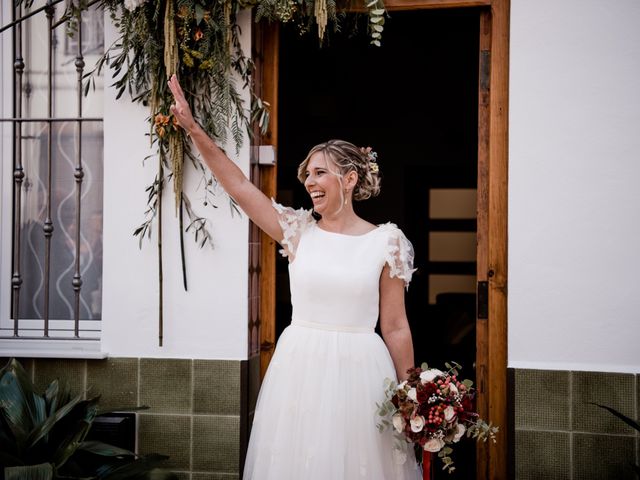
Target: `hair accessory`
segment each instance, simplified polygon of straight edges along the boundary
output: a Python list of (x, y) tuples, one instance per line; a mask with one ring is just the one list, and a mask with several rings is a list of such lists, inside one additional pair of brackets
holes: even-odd
[(377, 161), (377, 152), (373, 151), (371, 147), (367, 147), (365, 148), (360, 148), (361, 152), (365, 155), (368, 161), (369, 165), (369, 170), (374, 174), (379, 174), (379, 167)]

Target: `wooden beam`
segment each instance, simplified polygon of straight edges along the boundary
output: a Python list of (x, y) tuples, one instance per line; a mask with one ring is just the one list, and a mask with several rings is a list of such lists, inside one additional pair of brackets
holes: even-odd
[[(425, 10), (428, 9), (462, 8), (479, 7), (489, 7), (493, 0), (383, 0), (384, 6), (387, 11)], [(349, 12), (365, 12), (366, 8), (361, 2), (352, 0), (349, 4), (340, 6), (345, 10)]]
[[(275, 280), (276, 242), (265, 233), (261, 232), (260, 320), (260, 363), (261, 379), (263, 378), (274, 351), (276, 339), (275, 318)], [(278, 24), (274, 22), (267, 25), (262, 26), (262, 40), (263, 44), (262, 53), (262, 99), (270, 104), (270, 119), (268, 131), (261, 140), (261, 145), (274, 145), (277, 153), (278, 131), (278, 107), (279, 33)], [(269, 197), (275, 198), (277, 193), (277, 165), (261, 167), (261, 190)]]
[[(489, 184), (490, 98), (491, 36), (491, 14), (489, 10), (485, 10), (480, 14), (479, 37), (478, 133), (477, 219), (477, 282), (488, 282), (489, 236)], [(477, 390), (476, 407), (481, 418), (488, 418), (489, 411), (487, 386), (488, 382), (487, 373), (487, 366), (489, 357), (488, 340), (488, 318), (476, 318), (476, 386)], [(488, 459), (489, 455), (487, 443), (477, 443), (477, 450), (476, 477), (480, 480), (489, 479), (488, 472)]]
[(507, 479), (508, 471), (507, 457), (509, 437), (507, 394), (507, 275), (508, 154), (508, 113), (510, 0), (493, 0), (491, 10), (491, 74), (490, 87), (489, 196), (489, 304), (488, 335), (487, 339), (489, 355), (487, 368), (488, 372), (486, 389), (488, 398), (488, 418), (500, 426), (501, 432), (495, 444), (488, 444), (488, 478), (498, 480)]
[(389, 11), (399, 11), (406, 10), (427, 9), (457, 8), (480, 7), (486, 7), (492, 5), (492, 0), (385, 0), (384, 2), (385, 8)]

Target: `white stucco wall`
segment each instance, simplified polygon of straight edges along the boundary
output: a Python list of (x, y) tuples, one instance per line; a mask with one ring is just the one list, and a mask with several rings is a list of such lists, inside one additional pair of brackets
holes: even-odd
[(509, 363), (510, 367), (640, 372), (640, 88), (640, 3), (636, 0), (599, 1), (595, 0), (512, 0), (510, 70), (509, 240)]
[[(171, 185), (167, 188), (164, 198), (163, 242), (164, 262), (164, 347), (158, 347), (158, 306), (157, 255), (155, 231), (151, 241), (145, 241), (141, 250), (131, 232), (143, 221), (147, 195), (144, 190), (153, 180), (157, 160), (151, 159), (143, 166), (143, 158), (151, 153), (146, 135), (148, 110), (123, 99), (116, 101), (114, 88), (105, 92), (104, 124), (105, 156), (103, 310), (102, 349), (112, 356), (237, 359), (247, 359), (248, 219), (231, 216), (227, 197), (222, 192), (217, 198), (218, 209), (202, 206), (201, 192), (196, 189), (199, 177), (189, 164), (185, 180), (194, 208), (201, 214), (211, 219), (215, 249), (197, 247), (188, 233), (185, 239), (189, 292), (183, 291), (178, 232)], [(245, 51), (250, 51), (250, 15), (245, 11), (241, 20)], [(247, 174), (249, 167), (248, 139), (239, 156), (234, 159)], [(110, 45), (115, 38), (115, 30), (107, 20), (105, 44)]]

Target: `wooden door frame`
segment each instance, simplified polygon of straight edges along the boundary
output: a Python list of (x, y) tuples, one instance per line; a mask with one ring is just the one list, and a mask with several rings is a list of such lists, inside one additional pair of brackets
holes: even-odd
[[(477, 320), (477, 354), (476, 359), (477, 407), (481, 416), (501, 427), (496, 443), (479, 444), (477, 460), (477, 480), (508, 479), (509, 433), (507, 394), (507, 249), (508, 139), (508, 96), (510, 0), (385, 0), (385, 7), (389, 11), (483, 7), (480, 16), (480, 59), (478, 123), (478, 282), (486, 281), (488, 286), (488, 318)], [(261, 372), (263, 376), (271, 357), (275, 343), (275, 272), (276, 244), (266, 235), (262, 233), (260, 295), (260, 316)], [(268, 133), (261, 138), (261, 144), (278, 147), (278, 105), (279, 29), (276, 23), (256, 29), (261, 38), (262, 70), (261, 95), (271, 105), (271, 120)], [(275, 198), (277, 191), (277, 167), (271, 166), (261, 170), (261, 187), (265, 194)]]

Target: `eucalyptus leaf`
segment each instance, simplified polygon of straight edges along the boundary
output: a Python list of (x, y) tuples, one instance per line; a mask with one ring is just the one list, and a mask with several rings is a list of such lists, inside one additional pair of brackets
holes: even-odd
[(205, 13), (204, 9), (199, 3), (195, 3), (195, 19), (197, 24), (200, 24), (204, 18)]

